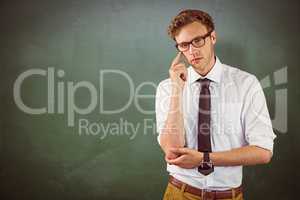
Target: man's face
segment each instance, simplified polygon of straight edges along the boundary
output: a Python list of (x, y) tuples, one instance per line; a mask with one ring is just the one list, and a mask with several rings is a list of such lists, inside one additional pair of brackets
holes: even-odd
[[(190, 44), (188, 50), (183, 52), (187, 60), (195, 69), (195, 70), (201, 74), (206, 74), (214, 64), (214, 45), (216, 42), (216, 35), (215, 31), (213, 31), (210, 36), (206, 37), (204, 46), (197, 48)], [(175, 37), (177, 44), (184, 42), (189, 42), (193, 40), (195, 38), (199, 36), (202, 36), (208, 33), (207, 28), (199, 22), (195, 22), (191, 23), (186, 25), (187, 26), (182, 27), (178, 34)]]

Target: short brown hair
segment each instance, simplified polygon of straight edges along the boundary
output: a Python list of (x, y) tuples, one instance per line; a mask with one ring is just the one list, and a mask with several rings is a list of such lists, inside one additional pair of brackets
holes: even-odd
[(213, 31), (214, 29), (214, 23), (212, 17), (207, 13), (203, 11), (199, 10), (196, 10), (189, 9), (181, 11), (177, 16), (176, 16), (173, 18), (168, 28), (168, 34), (174, 41), (175, 39), (175, 37), (178, 33), (180, 29), (184, 26), (193, 22), (197, 21), (201, 23), (206, 27), (208, 31)]

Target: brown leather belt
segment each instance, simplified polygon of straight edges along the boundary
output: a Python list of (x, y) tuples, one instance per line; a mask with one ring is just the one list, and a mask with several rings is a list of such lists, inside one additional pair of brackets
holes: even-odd
[(171, 184), (179, 189), (181, 189), (185, 184), (185, 188), (184, 191), (192, 194), (198, 196), (202, 197), (202, 199), (228, 199), (233, 198), (233, 192), (235, 195), (235, 197), (241, 193), (242, 193), (242, 186), (240, 186), (237, 188), (233, 188), (229, 190), (221, 191), (216, 190), (200, 189), (189, 185), (171, 176), (170, 175), (169, 182)]

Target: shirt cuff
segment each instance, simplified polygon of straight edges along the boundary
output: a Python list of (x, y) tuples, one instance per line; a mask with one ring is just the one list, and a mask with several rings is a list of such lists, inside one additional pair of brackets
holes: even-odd
[(255, 140), (251, 141), (250, 140), (249, 145), (254, 145), (265, 149), (270, 151), (273, 156), (273, 140), (268, 138), (269, 139)]

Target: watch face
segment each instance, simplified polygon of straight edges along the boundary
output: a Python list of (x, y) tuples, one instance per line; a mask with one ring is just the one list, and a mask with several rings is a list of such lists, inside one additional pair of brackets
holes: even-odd
[(208, 169), (212, 168), (212, 163), (210, 162), (203, 162), (201, 166), (202, 169)]

